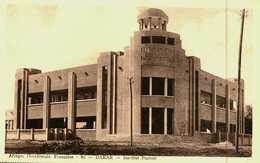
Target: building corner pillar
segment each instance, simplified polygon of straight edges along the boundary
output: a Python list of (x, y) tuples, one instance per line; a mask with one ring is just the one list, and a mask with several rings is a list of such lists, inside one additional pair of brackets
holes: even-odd
[(76, 74), (73, 72), (69, 72), (68, 75), (68, 101), (67, 118), (68, 116), (67, 124), (67, 128), (72, 131), (73, 136), (75, 133), (75, 125), (76, 117), (75, 119), (76, 113), (76, 101), (75, 103), (76, 97)]
[(216, 120), (217, 122), (216, 115), (216, 83), (215, 79), (212, 79), (211, 90), (212, 88), (211, 92), (212, 90), (212, 132), (215, 133), (216, 133), (217, 129)]
[(164, 108), (164, 134), (167, 135), (167, 108)]
[(229, 135), (230, 131), (230, 87), (228, 83), (226, 86), (226, 131)]
[(49, 122), (50, 106), (49, 102), (50, 96), (50, 80), (49, 76), (45, 76), (44, 79), (44, 91), (43, 106), (43, 129), (44, 129), (48, 130), (49, 126)]

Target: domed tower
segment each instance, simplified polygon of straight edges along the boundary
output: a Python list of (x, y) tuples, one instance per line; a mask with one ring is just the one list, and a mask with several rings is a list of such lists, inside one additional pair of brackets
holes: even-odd
[[(188, 88), (190, 84), (189, 64), (189, 60), (181, 46), (180, 34), (167, 31), (168, 17), (165, 12), (159, 9), (149, 8), (140, 13), (137, 19), (139, 26), (139, 31), (136, 31), (131, 39), (130, 46), (125, 51), (125, 56), (127, 59), (128, 64), (129, 76), (134, 82), (132, 87), (133, 95), (133, 134), (137, 136), (145, 134), (151, 135), (156, 134), (164, 135), (166, 134), (177, 135), (190, 133), (189, 118), (189, 110), (190, 104), (189, 99), (190, 93)], [(183, 99), (187, 99), (187, 101), (183, 101)]]
[(146, 30), (159, 30), (166, 31), (166, 29), (168, 21), (168, 17), (162, 10), (154, 8), (150, 8), (144, 11), (138, 16), (139, 30), (145, 31)]
[[(129, 46), (124, 49), (124, 54), (109, 54), (100, 56), (98, 61), (100, 68), (99, 74), (103, 74), (103, 65), (108, 65), (107, 71), (111, 73), (107, 78), (108, 91), (109, 93), (106, 105), (108, 112), (102, 111), (103, 107), (101, 100), (99, 103), (97, 114), (104, 113), (104, 118), (97, 117), (97, 139), (102, 140), (114, 140), (117, 138), (129, 140), (130, 130), (134, 137), (134, 141), (155, 141), (150, 139), (156, 136), (163, 138), (164, 135), (179, 135), (190, 134), (193, 126), (189, 124), (194, 123), (191, 117), (194, 111), (190, 109), (194, 104), (191, 93), (196, 91), (189, 91), (195, 86), (191, 84), (195, 77), (193, 72), (195, 71), (198, 60), (194, 59), (190, 61), (190, 58), (185, 56), (185, 53), (181, 46), (180, 34), (167, 31), (168, 16), (160, 9), (151, 8), (145, 10), (136, 18), (139, 25), (139, 30), (135, 32), (131, 38)], [(97, 96), (101, 97), (105, 94), (99, 88)], [(102, 122), (107, 122), (105, 128), (101, 126)], [(101, 81), (99, 85), (104, 85)], [(130, 94), (131, 89), (132, 97)]]

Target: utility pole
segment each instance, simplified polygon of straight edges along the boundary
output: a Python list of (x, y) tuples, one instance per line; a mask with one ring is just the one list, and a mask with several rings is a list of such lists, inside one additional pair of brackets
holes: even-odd
[(132, 88), (133, 78), (131, 78), (133, 77), (129, 78), (130, 94), (130, 142), (131, 148), (133, 145), (133, 124), (131, 123), (133, 123), (132, 108)]
[(241, 14), (242, 19), (241, 23), (241, 27), (240, 40), (239, 49), (238, 66), (238, 94), (237, 111), (237, 125), (236, 132), (237, 130), (236, 135), (237, 135), (236, 138), (236, 151), (238, 154), (239, 150), (239, 136), (240, 130), (239, 132), (240, 128), (240, 112), (241, 108), (240, 105), (241, 85), (241, 60), (242, 50), (243, 36), (244, 24), (244, 20), (246, 11), (244, 8), (242, 11), (242, 16)]

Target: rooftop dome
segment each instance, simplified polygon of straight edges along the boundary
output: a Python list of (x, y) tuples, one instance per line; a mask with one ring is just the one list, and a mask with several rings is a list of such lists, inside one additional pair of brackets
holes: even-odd
[(165, 13), (165, 12), (159, 9), (155, 8), (151, 8), (147, 9), (142, 12), (138, 15), (138, 19), (143, 19), (151, 17), (158, 17), (166, 20), (167, 21), (168, 21), (168, 17)]
[(166, 31), (166, 27), (168, 22), (168, 17), (165, 13), (165, 12), (159, 9), (153, 8), (149, 8), (140, 13), (137, 18), (137, 22), (139, 23), (139, 30), (144, 31), (149, 31), (153, 30), (160, 31)]

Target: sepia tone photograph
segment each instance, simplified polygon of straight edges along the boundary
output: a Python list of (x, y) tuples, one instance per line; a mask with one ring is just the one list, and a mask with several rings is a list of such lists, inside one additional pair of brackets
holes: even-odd
[(252, 158), (253, 136), (253, 112), (255, 117), (255, 102), (253, 96), (253, 68), (254, 62), (252, 46), (253, 30), (253, 3), (242, 6), (231, 1), (225, 0), (219, 5), (210, 7), (198, 5), (178, 6), (156, 3), (149, 5), (144, 3), (118, 6), (99, 3), (60, 1), (36, 1), (14, 0), (1, 4), (1, 10), (5, 24), (3, 29), (5, 38), (1, 53), (1, 68), (10, 70), (2, 74), (6, 81), (1, 81), (1, 90), (5, 95), (1, 100), (1, 109), (4, 113), (4, 153), (14, 158), (72, 158), (118, 159), (122, 156), (122, 160), (155, 160), (161, 156), (177, 157), (182, 156)]

